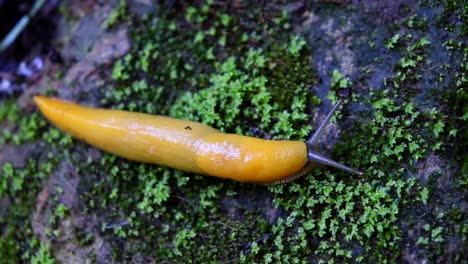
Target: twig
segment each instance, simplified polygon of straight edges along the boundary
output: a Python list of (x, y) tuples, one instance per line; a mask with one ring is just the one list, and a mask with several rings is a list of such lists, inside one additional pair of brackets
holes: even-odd
[(0, 53), (7, 49), (16, 39), (18, 36), (24, 29), (28, 24), (29, 22), (36, 14), (43, 5), (45, 2), (45, 0), (36, 0), (32, 8), (28, 14), (23, 16), (16, 24), (0, 43)]

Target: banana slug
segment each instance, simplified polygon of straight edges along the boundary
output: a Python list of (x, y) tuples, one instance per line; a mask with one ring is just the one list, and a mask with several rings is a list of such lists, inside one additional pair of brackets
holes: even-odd
[(318, 151), (318, 142), (324, 130), (332, 115), (342, 103), (343, 98), (337, 103), (312, 137), (307, 141), (269, 140), (233, 134), (227, 134), (204, 124), (166, 117), (116, 110), (111, 110), (87, 107), (59, 99), (40, 96), (35, 96), (34, 101), (45, 117), (59, 128), (75, 137), (80, 139), (98, 148), (124, 158), (140, 162), (158, 164), (195, 173), (246, 182), (272, 184), (289, 182), (304, 175), (321, 164), (333, 166), (362, 176), (362, 172), (349, 168), (321, 155)]

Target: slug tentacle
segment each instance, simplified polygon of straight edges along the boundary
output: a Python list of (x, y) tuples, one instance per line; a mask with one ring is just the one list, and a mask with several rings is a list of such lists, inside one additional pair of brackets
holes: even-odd
[(277, 181), (271, 183), (274, 184), (286, 183), (292, 181), (305, 175), (311, 171), (312, 169), (316, 168), (318, 164), (335, 167), (358, 175), (363, 175), (363, 172), (357, 170), (344, 165), (322, 155), (319, 151), (319, 141), (323, 134), (327, 125), (330, 122), (331, 118), (336, 111), (343, 103), (345, 99), (342, 96), (324, 120), (314, 134), (306, 141), (307, 151), (307, 162), (305, 166), (300, 170), (294, 174), (284, 179)]
[(344, 170), (353, 173), (360, 175), (363, 175), (363, 172), (354, 169), (341, 164), (333, 160), (323, 156), (315, 150), (308, 150), (308, 164), (311, 163), (316, 163), (324, 165), (330, 166)]
[(313, 147), (314, 149), (318, 148), (318, 144), (320, 139), (325, 131), (326, 126), (327, 126), (331, 119), (331, 118), (338, 108), (343, 104), (344, 100), (343, 98), (340, 98), (336, 105), (333, 108), (328, 114), (324, 121), (321, 123), (319, 127), (313, 135), (306, 142), (307, 145)]
[(340, 98), (339, 100), (321, 124), (317, 130), (306, 143), (308, 150), (308, 163), (316, 163), (324, 165), (330, 166), (344, 170), (353, 173), (360, 175), (363, 175), (363, 172), (354, 169), (341, 164), (320, 154), (318, 150), (318, 146), (319, 140), (325, 131), (326, 125), (330, 122), (331, 118), (336, 111), (344, 102), (344, 98)]

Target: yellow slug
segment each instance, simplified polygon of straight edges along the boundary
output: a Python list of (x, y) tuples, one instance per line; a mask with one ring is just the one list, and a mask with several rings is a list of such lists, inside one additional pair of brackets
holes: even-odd
[(98, 148), (124, 158), (141, 162), (158, 164), (186, 171), (223, 178), (227, 178), (243, 182), (266, 183), (281, 183), (296, 179), (320, 164), (330, 165), (356, 173), (361, 173), (322, 156), (316, 151), (318, 140), (322, 133), (332, 114), (341, 105), (342, 100), (336, 105), (319, 129), (310, 140), (305, 143), (300, 141), (274, 140), (268, 140), (232, 134), (227, 134), (206, 125), (200, 123), (165, 117), (125, 111), (94, 108), (82, 106), (68, 101), (40, 96), (35, 96), (34, 100), (44, 116), (62, 130)]

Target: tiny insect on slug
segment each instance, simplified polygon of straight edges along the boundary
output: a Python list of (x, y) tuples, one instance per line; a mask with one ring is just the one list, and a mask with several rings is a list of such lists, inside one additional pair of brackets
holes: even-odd
[(158, 164), (186, 171), (245, 182), (272, 184), (289, 182), (304, 175), (321, 164), (333, 166), (361, 176), (362, 172), (349, 168), (321, 155), (318, 151), (318, 142), (333, 114), (342, 103), (344, 99), (340, 99), (314, 134), (307, 142), (283, 140), (269, 140), (233, 134), (227, 134), (201, 123), (159, 116), (116, 110), (111, 110), (87, 107), (59, 99), (40, 96), (35, 96), (34, 100), (45, 117), (59, 128), (75, 137), (80, 139), (98, 148), (124, 158), (141, 162)]

